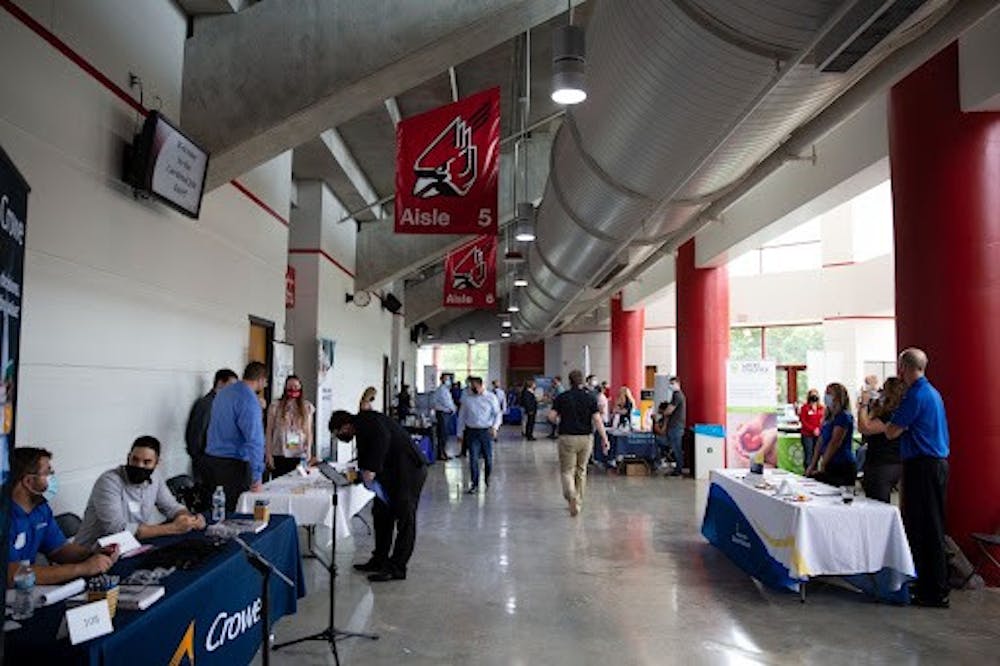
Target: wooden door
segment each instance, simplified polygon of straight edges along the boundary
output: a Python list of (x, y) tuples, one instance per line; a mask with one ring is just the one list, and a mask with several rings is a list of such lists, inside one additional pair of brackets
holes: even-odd
[(655, 387), (655, 376), (657, 373), (658, 366), (654, 365), (646, 365), (645, 368), (645, 382), (643, 388), (648, 388), (650, 389)]

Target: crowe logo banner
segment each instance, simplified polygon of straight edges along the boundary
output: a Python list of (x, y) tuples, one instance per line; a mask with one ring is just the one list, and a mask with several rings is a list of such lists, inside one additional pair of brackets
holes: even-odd
[(444, 268), (444, 307), (496, 309), (496, 268), (497, 236), (481, 236), (446, 256)]
[(499, 88), (492, 88), (423, 114), (401, 121), (397, 127), (397, 152), (395, 208), (395, 232), (400, 233), (431, 234), (497, 234), (497, 210), (499, 131)]

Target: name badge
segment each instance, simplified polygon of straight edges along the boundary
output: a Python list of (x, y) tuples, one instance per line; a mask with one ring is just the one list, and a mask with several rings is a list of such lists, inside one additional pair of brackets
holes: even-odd
[(114, 629), (112, 624), (107, 601), (102, 599), (91, 603), (68, 609), (65, 616), (71, 644), (75, 645), (111, 633)]

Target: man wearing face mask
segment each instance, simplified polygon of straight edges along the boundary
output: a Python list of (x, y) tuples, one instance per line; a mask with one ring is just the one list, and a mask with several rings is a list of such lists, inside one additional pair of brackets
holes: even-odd
[[(169, 534), (181, 534), (192, 530), (205, 528), (204, 516), (191, 514), (173, 497), (157, 467), (162, 446), (156, 438), (147, 435), (137, 438), (133, 443), (125, 464), (102, 474), (97, 480), (91, 493), (80, 530), (75, 541), (84, 546), (90, 546), (103, 536), (127, 530), (135, 535), (137, 539), (146, 539)], [(156, 510), (166, 518), (167, 522), (159, 522)]]
[[(372, 507), (375, 541), (371, 559), (366, 563), (354, 565), (355, 570), (369, 573), (368, 579), (373, 582), (381, 582), (405, 579), (409, 560), (413, 553), (416, 535), (416, 513), (422, 489), (427, 476), (426, 460), (399, 423), (379, 412), (362, 411), (355, 415), (339, 409), (332, 414), (329, 423), (330, 432), (340, 441), (348, 442), (355, 439), (358, 465), (365, 485), (377, 492)], [(376, 489), (374, 485), (377, 480), (381, 490)]]
[[(55, 521), (49, 502), (55, 496), (57, 489), (57, 478), (51, 463), (52, 453), (44, 449), (31, 447), (18, 447), (11, 453), (11, 501), (9, 513), (9, 534), (7, 584), (10, 588), (21, 561), (26, 560), (33, 563), (37, 585), (51, 585), (63, 583), (84, 576), (94, 576), (108, 571), (117, 559), (116, 548), (93, 549), (68, 541)], [(46, 566), (37, 566), (34, 561), (40, 551), (50, 563)]]

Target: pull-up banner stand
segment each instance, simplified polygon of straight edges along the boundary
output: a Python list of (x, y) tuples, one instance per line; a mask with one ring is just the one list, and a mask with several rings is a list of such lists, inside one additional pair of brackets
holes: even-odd
[[(10, 456), (15, 444), (15, 423), (24, 259), (27, 203), (30, 188), (5, 152), (0, 147), (0, 371), (2, 375), (0, 394), (2, 401), (2, 432), (0, 436), (0, 545), (0, 570), (6, 574), (9, 537), (9, 504), (11, 500), (10, 473)], [(0, 626), (0, 663), (4, 662), (3, 649), (3, 628)]]
[(395, 232), (411, 234), (477, 234), (496, 235), (498, 231), (497, 208), (499, 140), (499, 88), (493, 88), (397, 123), (397, 148), (395, 210)]

